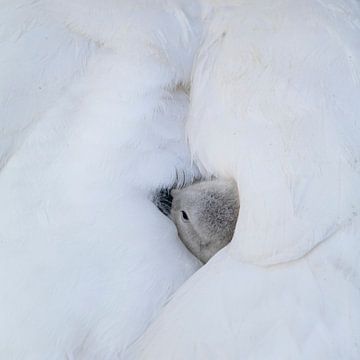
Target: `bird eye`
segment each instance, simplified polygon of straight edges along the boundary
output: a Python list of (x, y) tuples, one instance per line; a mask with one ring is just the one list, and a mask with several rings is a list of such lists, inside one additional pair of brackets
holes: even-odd
[(189, 218), (186, 212), (185, 211), (181, 211), (181, 213), (183, 220), (188, 221), (189, 221)]

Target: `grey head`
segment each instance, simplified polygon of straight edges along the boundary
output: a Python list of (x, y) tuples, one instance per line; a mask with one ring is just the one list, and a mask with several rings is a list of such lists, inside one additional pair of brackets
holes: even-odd
[(179, 236), (182, 241), (192, 254), (205, 263), (216, 253), (231, 241), (235, 228), (239, 211), (239, 197), (237, 187), (235, 182), (231, 180), (211, 180), (196, 183), (181, 189), (175, 189), (171, 191), (172, 201), (170, 216), (177, 228)]

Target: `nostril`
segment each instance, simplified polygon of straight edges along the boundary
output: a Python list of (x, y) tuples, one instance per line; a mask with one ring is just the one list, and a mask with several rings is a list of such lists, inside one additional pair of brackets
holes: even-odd
[(182, 216), (183, 220), (188, 221), (189, 221), (189, 218), (186, 212), (185, 211), (181, 211)]

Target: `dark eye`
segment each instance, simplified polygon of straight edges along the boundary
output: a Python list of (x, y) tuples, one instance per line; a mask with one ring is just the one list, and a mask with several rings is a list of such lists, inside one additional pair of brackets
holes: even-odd
[(181, 213), (183, 220), (188, 221), (189, 221), (189, 218), (186, 212), (185, 211), (181, 211)]

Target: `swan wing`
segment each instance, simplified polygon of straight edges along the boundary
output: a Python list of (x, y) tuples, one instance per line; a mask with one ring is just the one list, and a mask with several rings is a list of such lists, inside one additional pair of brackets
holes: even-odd
[(125, 356), (128, 345), (139, 337), (174, 290), (198, 268), (198, 262), (187, 252), (178, 239), (174, 225), (153, 205), (151, 198), (158, 188), (191, 179), (195, 172), (184, 138), (184, 120), (188, 107), (186, 89), (197, 37), (192, 25), (193, 4), (159, 2), (155, 6), (145, 2), (119, 1), (66, 1), (61, 3), (53, 1), (1, 2), (0, 6), (8, 12), (6, 27), (8, 33), (1, 44), (6, 82), (1, 84), (9, 98), (5, 103), (8, 116), (1, 124), (3, 136), (14, 135), (2, 152), (6, 158), (0, 174), (0, 359), (111, 359)]
[(359, 62), (360, 20), (359, 3), (355, 1), (307, 1), (297, 2), (282, 0), (266, 4), (262, 1), (213, 3), (206, 17), (205, 34), (194, 69), (188, 134), (192, 151), (204, 169), (211, 173), (236, 178), (239, 187), (240, 201), (239, 219), (232, 243), (208, 263), (182, 287), (136, 346), (137, 357), (144, 359), (359, 359), (360, 324), (360, 268), (358, 259), (360, 250), (359, 198), (360, 102)]

